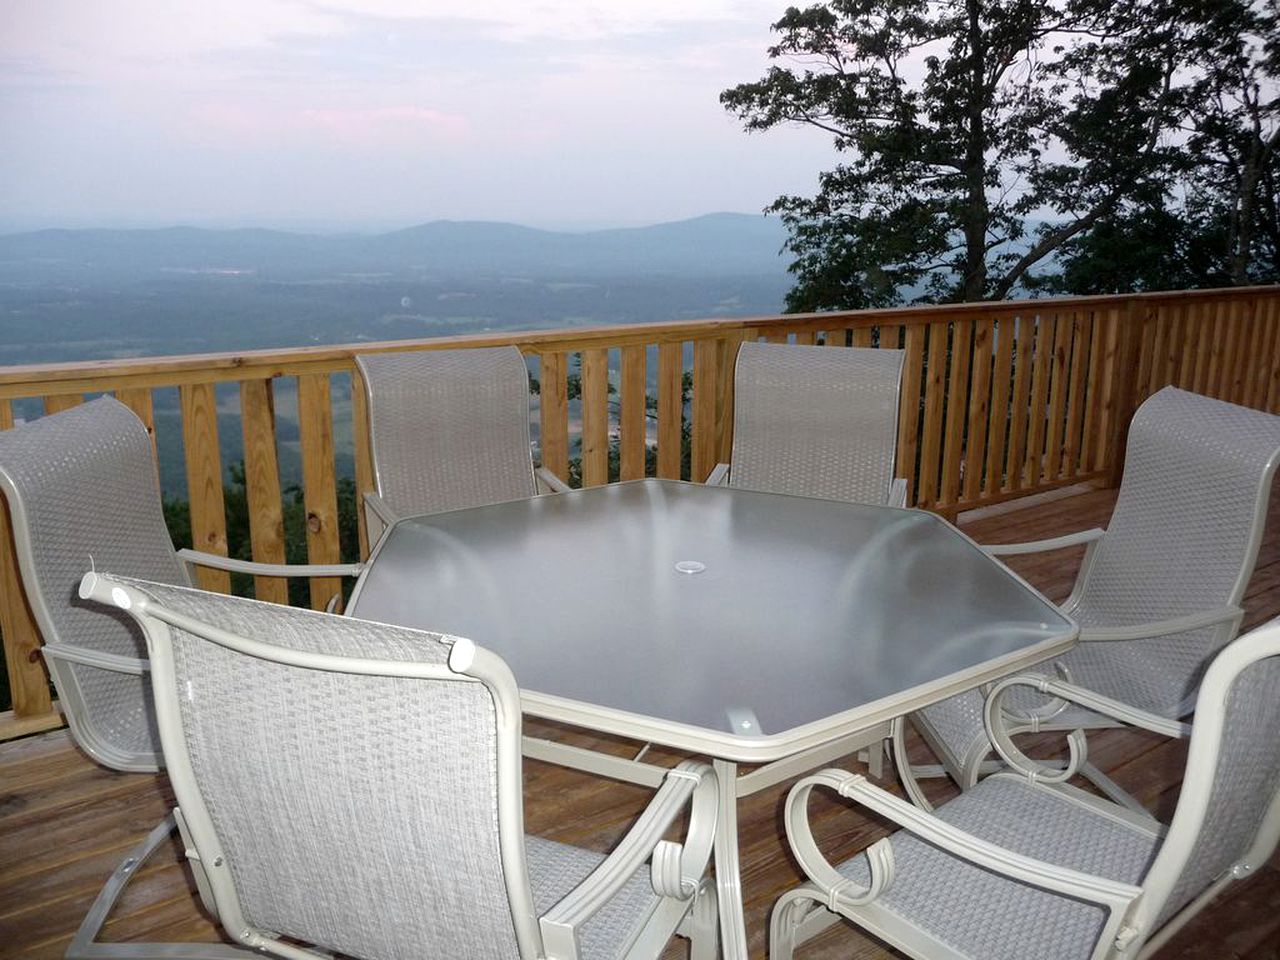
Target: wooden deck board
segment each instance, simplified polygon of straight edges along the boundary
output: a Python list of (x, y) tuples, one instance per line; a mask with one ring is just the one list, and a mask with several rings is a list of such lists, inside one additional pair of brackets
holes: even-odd
[[(0, 957), (59, 958), (101, 884), (122, 855), (162, 817), (172, 798), (162, 775), (116, 773), (100, 769), (73, 746), (65, 730), (0, 744)], [(647, 800), (647, 791), (530, 761), (526, 763), (526, 824), (530, 832), (600, 850), (607, 849), (625, 830)], [(1242, 960), (1278, 960), (1280, 951), (1280, 857), (1276, 857), (1250, 880), (1233, 885), (1159, 954), (1160, 960), (1197, 960), (1232, 957)], [(107, 939), (185, 941), (218, 939), (218, 932), (199, 906), (174, 843), (161, 849), (138, 877), (105, 930)], [(765, 957), (767, 913), (778, 896), (801, 879), (781, 838), (781, 809), (790, 781), (746, 799), (741, 806), (743, 887), (752, 957)], [(1166, 819), (1174, 805), (1186, 746), (1143, 733), (1110, 730), (1090, 737), (1091, 757)], [(981, 543), (1029, 540), (1105, 524), (1114, 503), (1114, 490), (1091, 491), (960, 520), (963, 529)], [(884, 826), (822, 795), (811, 804), (816, 833), (834, 858), (850, 855), (886, 833)], [(1280, 614), (1280, 496), (1273, 496), (1270, 523), (1246, 598), (1248, 627)], [(879, 960), (900, 956), (850, 927), (841, 924), (800, 948), (799, 958)], [(1050, 555), (1012, 558), (1012, 567), (1048, 596), (1060, 600), (1069, 592), (1082, 549)], [(575, 740), (626, 754), (629, 743), (573, 732)], [(926, 789), (937, 800), (955, 791), (946, 781), (932, 781)], [(669, 956), (684, 956), (682, 946), (672, 946)], [(912, 748), (925, 761), (924, 747), (916, 741)]]

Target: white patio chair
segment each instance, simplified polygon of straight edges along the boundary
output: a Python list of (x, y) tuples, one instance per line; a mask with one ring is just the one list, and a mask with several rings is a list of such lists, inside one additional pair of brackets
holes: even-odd
[[(89, 572), (80, 593), (137, 620), (147, 635), (161, 736), (191, 864), (207, 906), (235, 940), (266, 953), (294, 958), (320, 955), (295, 943), (354, 957), (549, 958), (658, 957), (673, 932), (691, 936), (693, 957), (708, 960), (716, 953), (715, 889), (705, 877), (716, 815), (715, 774), (703, 764), (685, 763), (671, 771), (634, 827), (607, 856), (523, 833), (520, 693), (504, 661), (469, 640)], [(682, 844), (662, 839), (687, 808), (690, 822)]]
[(706, 483), (770, 492), (905, 507), (907, 480), (894, 478), (903, 351), (890, 349), (838, 348), (746, 342), (740, 346), (735, 369), (734, 429), (730, 464), (717, 464)]
[(447, 511), (535, 496), (541, 485), (557, 493), (570, 489), (558, 476), (543, 468), (534, 470), (531, 459), (528, 370), (518, 347), (365, 354), (355, 358), (366, 390), (377, 492), (365, 495), (365, 513), (370, 544), (399, 517)]
[[(811, 882), (782, 896), (772, 914), (770, 960), (788, 960), (795, 945), (844, 916), (911, 956), (931, 960), (1070, 960), (1114, 960), (1149, 957), (1228, 884), (1264, 866), (1280, 840), (1280, 621), (1273, 621), (1220, 652), (1203, 680), (1194, 728), (1143, 711), (1125, 710), (1119, 719), (1164, 735), (1191, 738), (1181, 795), (1170, 826), (1058, 781), (1071, 770), (1046, 772), (1015, 749), (1004, 725), (1000, 701), (1024, 684), (1100, 711), (1112, 705), (1077, 687), (1029, 675), (1004, 680), (996, 686), (987, 710), (999, 751), (1013, 769), (993, 775), (930, 814), (852, 774), (831, 768), (799, 782), (788, 795), (785, 820), (792, 850)], [(806, 807), (812, 789), (826, 787), (904, 828), (834, 868), (821, 854), (810, 829)]]
[[(360, 565), (276, 565), (252, 563), (188, 550), (175, 551), (165, 525), (151, 441), (145, 427), (127, 407), (107, 397), (0, 432), (0, 488), (7, 501), (23, 588), (44, 642), (42, 650), (74, 741), (95, 761), (113, 770), (154, 772), (163, 765), (146, 671), (149, 667), (141, 632), (126, 618), (111, 615), (76, 599), (76, 588), (85, 565), (92, 564), (182, 586), (191, 584), (189, 564), (266, 575), (356, 575)], [(126, 858), (95, 903), (67, 953), (69, 957), (111, 956), (113, 947), (92, 942), (132, 871)], [(154, 833), (152, 849), (162, 843), (173, 825), (171, 819)]]
[[(1106, 697), (1174, 721), (1193, 709), (1200, 678), (1214, 654), (1233, 638), (1240, 626), (1242, 596), (1254, 569), (1280, 453), (1280, 417), (1168, 387), (1147, 399), (1135, 414), (1129, 435), (1123, 480), (1108, 527), (1038, 542), (983, 547), (990, 554), (1002, 556), (1088, 544), (1075, 586), (1062, 611), (1080, 623), (1080, 644), (1057, 662), (1066, 679)], [(983, 693), (971, 690), (912, 715), (912, 721), (962, 790), (974, 786), (991, 748), (983, 728)], [(1010, 720), (1024, 730), (1071, 730), (1119, 725), (1086, 709), (1021, 693), (1010, 702)], [(907, 763), (901, 720), (895, 731), (895, 758), (905, 786), (915, 801), (929, 808), (914, 778), (943, 772)], [(1092, 764), (1084, 763), (1081, 772), (1118, 802), (1135, 804)]]

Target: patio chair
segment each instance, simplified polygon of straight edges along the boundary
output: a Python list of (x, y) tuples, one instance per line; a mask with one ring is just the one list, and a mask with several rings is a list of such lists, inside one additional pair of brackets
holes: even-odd
[(716, 465), (706, 483), (770, 492), (893, 506), (906, 506), (907, 480), (894, 478), (903, 351), (886, 349), (843, 348), (745, 342), (739, 349), (735, 370), (734, 426), (731, 463)]
[[(93, 564), (172, 584), (189, 586), (191, 564), (265, 575), (355, 575), (360, 565), (278, 565), (251, 563), (189, 550), (175, 551), (165, 525), (151, 440), (145, 427), (129, 409), (109, 396), (0, 432), (0, 489), (7, 500), (23, 589), (44, 642), (42, 649), (73, 739), (93, 760), (116, 771), (153, 772), (164, 766), (146, 674), (149, 666), (141, 633), (129, 620), (78, 601), (75, 591), (85, 565)], [(88, 915), (67, 955), (72, 957), (102, 955), (93, 941), (129, 873), (126, 859)], [(155, 846), (163, 842), (169, 831), (162, 826)]]
[[(355, 957), (656, 958), (674, 932), (691, 937), (693, 957), (710, 960), (717, 948), (715, 889), (705, 877), (716, 816), (715, 774), (703, 764), (684, 763), (670, 771), (638, 821), (608, 856), (523, 833), (520, 692), (504, 661), (469, 640), (91, 572), (83, 578), (80, 593), (136, 620), (147, 636), (160, 730), (192, 868), (209, 909), (237, 941), (266, 953), (295, 958), (318, 955), (295, 944)], [(688, 808), (690, 820), (682, 843), (662, 839)]]
[[(1202, 674), (1215, 653), (1235, 637), (1242, 614), (1240, 604), (1255, 565), (1273, 481), (1280, 458), (1280, 417), (1168, 387), (1146, 400), (1135, 414), (1129, 434), (1124, 476), (1109, 526), (1043, 541), (983, 547), (998, 557), (1088, 544), (1074, 589), (1061, 609), (1081, 625), (1079, 645), (1061, 658), (1056, 667), (1070, 681), (1117, 701), (1174, 720), (1192, 711)], [(913, 723), (963, 790), (974, 786), (991, 749), (983, 727), (983, 693), (971, 690), (912, 715)], [(1010, 720), (1023, 730), (1067, 730), (1120, 725), (1114, 720), (1066, 703), (1021, 693), (1009, 702)], [(914, 777), (941, 772), (908, 764), (900, 720), (895, 731), (895, 755), (902, 780), (914, 800), (929, 808)], [(1081, 772), (1118, 802), (1137, 806), (1092, 764), (1084, 763)]]
[[(844, 916), (910, 956), (932, 960), (947, 958), (1094, 960), (1149, 957), (1229, 883), (1264, 867), (1280, 839), (1280, 619), (1232, 643), (1220, 653), (1203, 679), (1194, 728), (1129, 707), (1119, 713), (1122, 720), (1173, 738), (1191, 736), (1182, 789), (1170, 826), (1058, 781), (1071, 770), (1045, 772), (1014, 748), (1002, 714), (1002, 699), (1017, 689), (1031, 687), (1103, 712), (1115, 705), (1081, 688), (1028, 674), (999, 682), (986, 709), (998, 750), (1013, 770), (994, 774), (931, 814), (867, 782), (864, 777), (830, 768), (799, 782), (788, 795), (785, 818), (790, 846), (810, 882), (782, 896), (771, 919), (771, 960), (788, 960), (795, 945)], [(814, 843), (806, 808), (811, 791), (819, 785), (855, 802), (903, 828), (834, 868)]]
[(365, 516), (371, 545), (399, 517), (448, 511), (535, 496), (541, 484), (552, 492), (564, 492), (570, 488), (550, 470), (533, 468), (530, 451), (528, 371), (519, 349), (510, 347), (367, 354), (355, 358), (366, 392), (377, 491), (365, 494)]

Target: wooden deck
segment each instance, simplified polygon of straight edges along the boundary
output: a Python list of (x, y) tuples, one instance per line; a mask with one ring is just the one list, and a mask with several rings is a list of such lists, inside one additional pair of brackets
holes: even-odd
[[(127, 851), (164, 815), (172, 801), (163, 776), (113, 773), (93, 764), (72, 745), (63, 731), (0, 745), (0, 957), (60, 957), (102, 882)], [(625, 829), (647, 798), (641, 789), (529, 762), (526, 771), (526, 813), (529, 832), (605, 850)], [(1276, 857), (1254, 877), (1232, 887), (1158, 955), (1163, 960), (1200, 960), (1204, 958), (1280, 959), (1280, 857)], [(165, 848), (140, 873), (105, 931), (114, 940), (214, 940), (217, 928), (199, 909), (176, 849)], [(752, 957), (765, 957), (767, 912), (780, 893), (800, 880), (780, 836), (782, 803), (789, 783), (747, 799), (741, 810), (743, 878)], [(1114, 732), (1090, 738), (1091, 757), (1155, 811), (1167, 816), (1175, 803), (1185, 747), (1142, 734)], [(1066, 492), (1056, 500), (993, 507), (988, 515), (962, 518), (962, 527), (981, 542), (1033, 539), (1105, 524), (1114, 501), (1113, 491)], [(1280, 496), (1273, 496), (1270, 523), (1246, 602), (1248, 627), (1280, 614)], [(847, 856), (885, 833), (883, 826), (820, 797), (813, 803), (813, 816), (832, 856)], [(888, 958), (898, 955), (843, 925), (800, 949), (800, 957)], [(1020, 559), (1018, 570), (1053, 599), (1068, 594), (1077, 558), (1060, 555)], [(951, 788), (937, 781), (930, 786), (941, 797)]]

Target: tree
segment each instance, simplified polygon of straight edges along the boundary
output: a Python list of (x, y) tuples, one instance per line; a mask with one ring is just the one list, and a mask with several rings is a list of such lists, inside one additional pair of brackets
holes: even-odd
[(792, 310), (879, 306), (899, 302), (905, 289), (928, 301), (1000, 299), (1035, 282), (1035, 274), (1071, 241), (1111, 218), (1135, 197), (1161, 198), (1189, 159), (1178, 143), (1178, 125), (1186, 115), (1194, 92), (1182, 76), (1182, 59), (1211, 0), (1191, 5), (1182, 0), (949, 0), (834, 0), (824, 5), (789, 9), (772, 27), (780, 36), (768, 55), (777, 62), (762, 80), (725, 90), (720, 100), (754, 132), (793, 122), (829, 132), (843, 161), (820, 176), (814, 197), (781, 196), (770, 208), (788, 224), (796, 285), (786, 301)]
[(1223, 0), (1185, 7), (1184, 13), (1196, 29), (1185, 31), (1178, 77), (1183, 88), (1182, 143), (1184, 158), (1167, 190), (1140, 192), (1127, 198), (1109, 219), (1064, 245), (1058, 256), (1063, 272), (1042, 278), (1040, 286), (1053, 292), (1094, 293), (1267, 283), (1280, 281), (1280, 216), (1277, 205), (1280, 170), (1280, 10), (1273, 4)]

